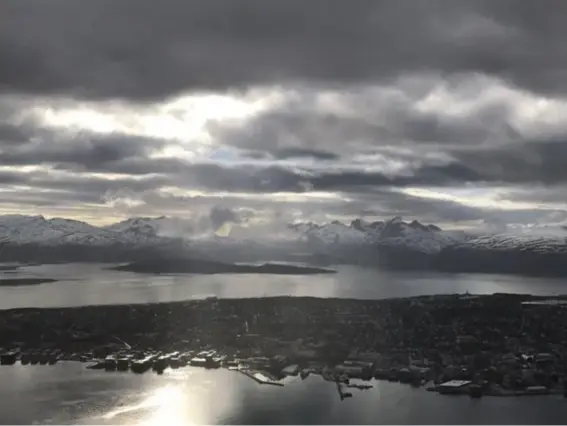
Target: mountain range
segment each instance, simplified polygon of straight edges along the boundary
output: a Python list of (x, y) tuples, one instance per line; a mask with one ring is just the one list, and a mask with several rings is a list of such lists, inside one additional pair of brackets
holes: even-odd
[(511, 233), (482, 234), (443, 230), (434, 224), (425, 225), (417, 221), (407, 222), (398, 217), (385, 221), (369, 222), (359, 218), (348, 224), (337, 221), (325, 224), (306, 222), (290, 224), (280, 228), (277, 232), (256, 232), (251, 229), (221, 237), (212, 232), (198, 232), (189, 220), (165, 217), (153, 218), (144, 217), (132, 218), (107, 226), (95, 226), (76, 220), (60, 218), (47, 219), (42, 216), (0, 215), (0, 262), (23, 261), (40, 262), (92, 261), (113, 262), (136, 261), (169, 255), (206, 258), (228, 261), (288, 260), (322, 264), (359, 264), (398, 269), (422, 269), (463, 272), (497, 272), (567, 276), (567, 231), (562, 228), (538, 228)]

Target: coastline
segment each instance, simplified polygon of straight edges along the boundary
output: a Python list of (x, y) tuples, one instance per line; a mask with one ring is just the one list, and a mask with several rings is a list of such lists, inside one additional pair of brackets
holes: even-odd
[[(116, 371), (131, 370), (163, 372), (164, 368), (178, 368), (189, 365), (217, 368), (247, 369), (267, 373), (273, 376), (321, 374), (326, 380), (348, 384), (349, 379), (400, 381), (418, 387), (432, 381), (439, 385), (450, 380), (466, 380), (472, 389), (482, 388), (481, 396), (524, 396), (530, 387), (544, 393), (563, 393), (562, 383), (567, 377), (564, 367), (567, 353), (559, 351), (543, 352), (554, 345), (561, 345), (565, 336), (563, 325), (567, 320), (563, 303), (567, 296), (557, 296), (551, 304), (547, 298), (526, 295), (500, 294), (481, 296), (464, 294), (373, 300), (301, 297), (275, 297), (240, 299), (209, 299), (138, 305), (111, 305), (70, 308), (16, 309), (0, 311), (1, 364), (28, 363), (50, 364), (60, 360), (95, 361), (92, 367)], [(452, 394), (471, 394), (464, 387)], [(522, 356), (511, 355), (516, 351), (522, 352)], [(547, 316), (554, 321), (542, 320)], [(501, 386), (506, 392), (497, 391)]]
[(60, 280), (49, 278), (0, 278), (0, 287), (8, 287), (27, 286), (42, 285), (40, 284), (57, 282)]

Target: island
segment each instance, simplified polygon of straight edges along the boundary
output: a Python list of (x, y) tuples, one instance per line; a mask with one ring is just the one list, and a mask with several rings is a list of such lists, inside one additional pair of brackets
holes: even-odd
[(248, 274), (268, 274), (291, 275), (326, 274), (336, 273), (335, 270), (308, 266), (304, 266), (278, 263), (265, 263), (260, 265), (236, 263), (226, 263), (212, 260), (179, 258), (178, 259), (166, 258), (160, 258), (134, 262), (111, 268), (112, 270), (136, 272), (141, 273), (164, 274), (190, 273), (197, 274), (223, 274), (227, 273)]
[(40, 284), (56, 282), (56, 279), (46, 278), (10, 278), (8, 279), (4, 278), (0, 278), (0, 287), (5, 286), (25, 286), (40, 285)]
[(456, 294), (395, 299), (369, 300), (299, 297), (281, 297), (230, 299), (211, 298), (181, 302), (40, 309), (13, 309), (0, 311), (0, 364), (52, 364), (62, 360), (86, 361), (90, 368), (141, 373), (151, 370), (161, 374), (166, 369), (189, 365), (207, 368), (228, 368), (247, 375), (260, 383), (273, 384), (286, 375), (306, 376), (317, 374), (337, 385), (341, 399), (351, 394), (344, 389), (363, 389), (373, 385), (356, 383), (351, 379), (396, 381), (442, 393), (463, 394), (471, 397), (567, 394), (567, 297), (538, 297), (527, 295), (501, 294), (485, 295)]
[(20, 267), (20, 265), (0, 265), (0, 271), (10, 272), (15, 271), (17, 271)]

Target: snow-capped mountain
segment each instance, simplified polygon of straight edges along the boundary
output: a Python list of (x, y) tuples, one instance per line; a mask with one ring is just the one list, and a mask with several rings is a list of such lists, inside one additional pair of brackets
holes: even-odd
[(102, 228), (119, 236), (120, 240), (129, 243), (154, 243), (157, 239), (178, 238), (189, 238), (194, 235), (195, 230), (193, 225), (190, 221), (178, 218), (161, 217), (155, 218), (147, 217), (131, 218)]
[(116, 243), (120, 236), (113, 233), (80, 221), (60, 218), (46, 219), (42, 216), (5, 215), (0, 217), (0, 241), (15, 244), (27, 244), (34, 243), (48, 245), (75, 244), (94, 245), (100, 246)]
[[(107, 226), (99, 227), (75, 220), (60, 218), (47, 219), (41, 216), (5, 215), (0, 217), (0, 242), (15, 245), (35, 245), (51, 247), (69, 245), (100, 248), (119, 245), (132, 248), (165, 246), (174, 241), (183, 241), (197, 250), (202, 249), (212, 253), (220, 247), (224, 252), (237, 251), (244, 252), (248, 251), (261, 252), (264, 248), (280, 252), (301, 250), (305, 252), (326, 254), (340, 252), (342, 256), (364, 252), (371, 256), (374, 249), (391, 248), (406, 250), (431, 255), (447, 250), (488, 251), (510, 251), (542, 253), (567, 253), (567, 231), (561, 228), (528, 230), (502, 234), (474, 235), (456, 231), (445, 231), (434, 225), (425, 225), (417, 221), (407, 222), (398, 217), (385, 221), (369, 222), (359, 218), (346, 225), (337, 221), (321, 225), (309, 222), (292, 224), (285, 229), (281, 227), (277, 233), (264, 230), (242, 229), (242, 233), (235, 232), (227, 236), (216, 236), (212, 230), (205, 233), (196, 231), (195, 223), (184, 219), (164, 217), (152, 218), (146, 217), (132, 218)], [(278, 236), (273, 238), (265, 237), (273, 234)]]
[(388, 221), (368, 222), (358, 218), (347, 225), (337, 221), (323, 225), (318, 225), (311, 223), (292, 224), (291, 228), (300, 234), (301, 241), (320, 248), (361, 246), (374, 247), (398, 247), (430, 254), (436, 253), (445, 247), (462, 242), (466, 235), (461, 232), (455, 232), (443, 231), (435, 225), (424, 225), (416, 221), (409, 223), (403, 221), (399, 216)]

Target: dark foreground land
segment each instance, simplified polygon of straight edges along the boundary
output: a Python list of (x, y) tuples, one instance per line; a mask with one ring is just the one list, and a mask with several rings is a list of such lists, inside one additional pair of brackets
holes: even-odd
[(114, 270), (156, 274), (167, 273), (184, 273), (207, 274), (240, 273), (254, 273), (296, 275), (300, 275), (330, 273), (335, 273), (335, 270), (314, 267), (272, 263), (267, 263), (260, 265), (243, 264), (227, 263), (209, 260), (193, 259), (166, 259), (147, 260), (139, 262), (134, 262), (116, 267), (112, 268)]
[(188, 364), (217, 368), (221, 366), (247, 367), (257, 380), (289, 374), (319, 373), (329, 380), (345, 383), (351, 378), (398, 380), (420, 386), (429, 381), (437, 385), (454, 379), (462, 382), (432, 388), (442, 392), (466, 393), (472, 396), (563, 393), (567, 370), (567, 296), (551, 300), (525, 295), (473, 296), (469, 294), (381, 300), (363, 300), (278, 297), (245, 299), (219, 299), (143, 305), (104, 306), (56, 309), (19, 309), (0, 311), (0, 344), (5, 351), (0, 358), (3, 364), (36, 362), (51, 363), (61, 359), (101, 360), (95, 367), (143, 372), (153, 367), (158, 372)]

